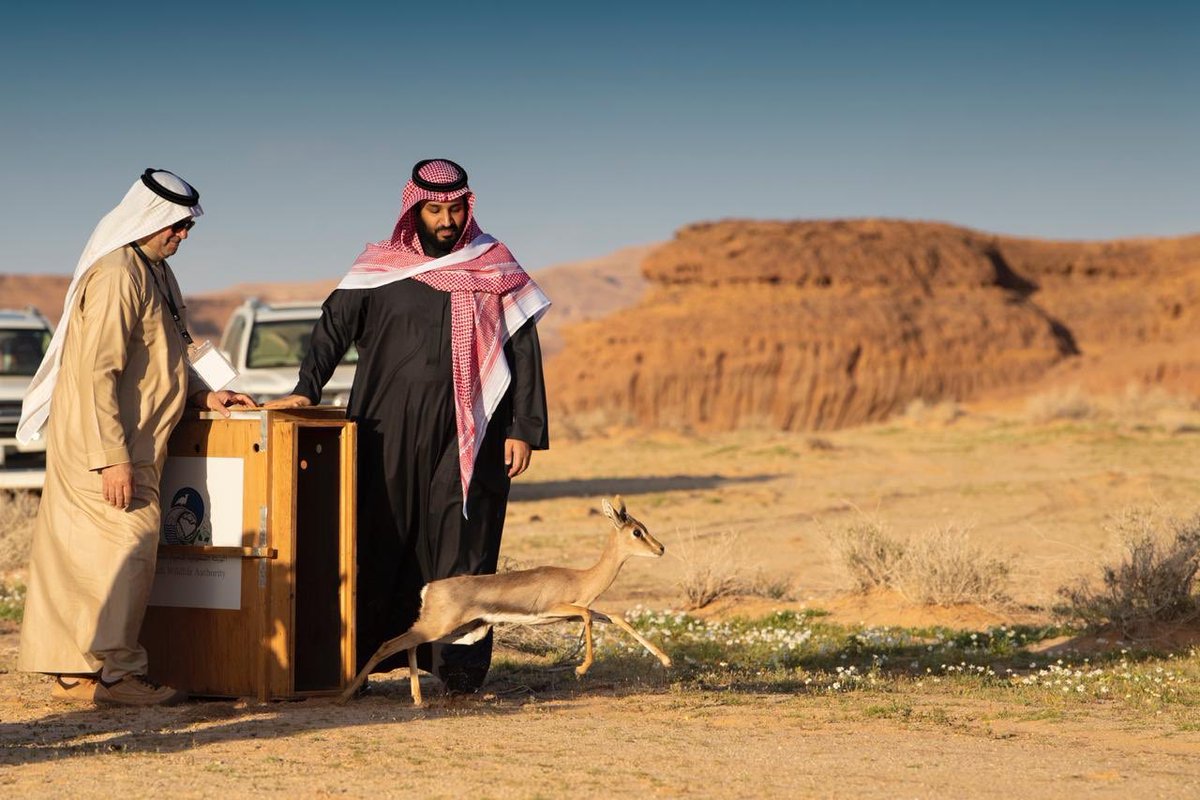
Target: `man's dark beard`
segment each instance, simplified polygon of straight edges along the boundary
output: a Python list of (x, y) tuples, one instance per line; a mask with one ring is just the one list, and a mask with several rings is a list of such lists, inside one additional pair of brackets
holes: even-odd
[(439, 258), (449, 254), (461, 236), (461, 229), (456, 226), (452, 226), (443, 229), (452, 230), (455, 234), (450, 240), (442, 240), (437, 237), (436, 232), (429, 232), (423, 222), (418, 221), (417, 230), (422, 249), (427, 256)]

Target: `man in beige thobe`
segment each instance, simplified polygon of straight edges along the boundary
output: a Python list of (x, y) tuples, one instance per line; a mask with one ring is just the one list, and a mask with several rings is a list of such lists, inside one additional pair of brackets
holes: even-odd
[(159, 481), (170, 435), (186, 404), (228, 413), (227, 404), (253, 405), (248, 396), (209, 391), (188, 369), (182, 296), (166, 258), (174, 254), (201, 212), (198, 193), (177, 175), (149, 169), (115, 209), (101, 221), (83, 254), (67, 296), (63, 318), (24, 404), (19, 436), (47, 438), (46, 478), (34, 534), (29, 586), (22, 627), (19, 669), (56, 676), (52, 695), (60, 699), (140, 705), (176, 703), (184, 693), (149, 681), (147, 655), (138, 638), (154, 576), (160, 527)]

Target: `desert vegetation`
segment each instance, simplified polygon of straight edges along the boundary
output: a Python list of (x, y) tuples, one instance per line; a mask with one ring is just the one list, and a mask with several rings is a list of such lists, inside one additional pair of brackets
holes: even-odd
[(1007, 600), (1006, 589), (1011, 569), (1010, 561), (990, 553), (972, 540), (969, 528), (953, 522), (931, 528), (904, 544), (888, 533), (884, 523), (880, 519), (863, 516), (860, 520), (837, 530), (830, 535), (830, 543), (836, 559), (856, 591), (867, 592), (876, 589), (891, 589), (913, 602), (921, 604), (948, 605), (967, 603), (993, 604)]
[[(752, 685), (759, 691), (817, 694), (864, 693), (883, 697), (956, 694), (1029, 705), (1031, 714), (1040, 703), (1060, 707), (1110, 701), (1131, 708), (1174, 709), (1182, 729), (1188, 729), (1187, 711), (1200, 703), (1200, 650), (1189, 648), (1180, 653), (1151, 649), (1117, 638), (1106, 648), (1079, 637), (1080, 631), (1064, 625), (1004, 625), (978, 630), (926, 627), (844, 625), (830, 620), (825, 612), (816, 609), (778, 612), (759, 618), (702, 619), (682, 611), (634, 607), (625, 618), (668, 652), (677, 666), (669, 671), (658, 670), (656, 660), (637, 645), (605, 626), (598, 628), (596, 678), (671, 688), (675, 691), (698, 691)], [(497, 679), (543, 690), (562, 684), (578, 653), (577, 631), (561, 625), (542, 639), (541, 648), (513, 647), (498, 663)]]
[(1123, 509), (1110, 523), (1108, 532), (1120, 540), (1123, 551), (1119, 561), (1101, 566), (1100, 586), (1085, 577), (1058, 590), (1063, 601), (1056, 609), (1061, 616), (1082, 622), (1094, 630), (1113, 626), (1125, 636), (1147, 636), (1160, 623), (1189, 623), (1200, 619), (1200, 598), (1196, 593), (1196, 580), (1200, 565), (1200, 514), (1181, 519), (1150, 507)]
[(788, 575), (770, 571), (764, 565), (752, 566), (746, 550), (753, 548), (735, 531), (721, 531), (703, 538), (694, 531), (677, 536), (673, 555), (683, 566), (677, 583), (683, 608), (690, 610), (702, 609), (723, 598), (738, 597), (756, 597), (784, 601), (791, 599), (793, 578)]
[(1200, 401), (1191, 395), (1169, 391), (1161, 387), (1130, 383), (1120, 392), (1096, 393), (1087, 391), (1076, 384), (1054, 387), (1031, 395), (1025, 401), (1025, 414), (1030, 421), (1036, 423), (1089, 420), (1113, 424), (1125, 429), (1133, 428), (1146, 429), (1159, 428), (1171, 433), (1184, 433), (1200, 429)]

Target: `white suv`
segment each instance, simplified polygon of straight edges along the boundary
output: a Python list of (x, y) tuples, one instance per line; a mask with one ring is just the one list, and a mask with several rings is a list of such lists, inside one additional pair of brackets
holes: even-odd
[(0, 310), (0, 466), (4, 466), (9, 455), (16, 453), (39, 453), (45, 451), (45, 440), (41, 438), (27, 445), (20, 445), (15, 437), (21, 411), (22, 400), (50, 342), (52, 331), (49, 321), (33, 307), (22, 310)]
[[(222, 334), (220, 348), (239, 372), (238, 377), (226, 388), (247, 394), (262, 403), (291, 393), (298, 381), (298, 370), (307, 352), (313, 327), (321, 315), (321, 303), (314, 302), (266, 304), (252, 297), (234, 310)], [(327, 404), (346, 405), (353, 380), (357, 356), (356, 350), (351, 346), (325, 387), (322, 400)]]

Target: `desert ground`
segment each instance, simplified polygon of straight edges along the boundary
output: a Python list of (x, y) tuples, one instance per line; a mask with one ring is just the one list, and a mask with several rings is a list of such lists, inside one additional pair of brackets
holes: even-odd
[[(669, 670), (606, 634), (591, 672), (578, 680), (576, 627), (501, 630), (493, 673), (480, 695), (446, 697), (429, 677), (424, 708), (412, 707), (404, 670), (373, 681), (371, 693), (342, 707), (324, 699), (259, 705), (245, 700), (195, 701), (169, 709), (99, 709), (54, 703), (45, 679), (15, 672), (18, 615), (0, 621), (0, 782), (5, 797), (108, 796), (247, 796), (599, 797), (620, 794), (696, 797), (1191, 797), (1200, 792), (1200, 655), (1192, 628), (1158, 628), (1143, 635), (1065, 627), (1052, 612), (1058, 588), (1081, 578), (1095, 581), (1123, 550), (1112, 521), (1133, 507), (1188, 517), (1200, 492), (1200, 422), (1194, 409), (1127, 398), (1104, 404), (1001, 408), (915, 407), (891, 422), (818, 434), (747, 431), (717, 434), (616, 431), (582, 440), (559, 439), (514, 486), (504, 546), (506, 565), (588, 565), (602, 547), (607, 523), (598, 512), (601, 497), (619, 494), (667, 549), (666, 557), (630, 561), (598, 607), (623, 612), (675, 658)], [(859, 592), (831, 542), (866, 519), (906, 544), (950, 525), (1008, 571), (1003, 593), (984, 602), (931, 605), (899, 590)], [(689, 611), (686, 590), (724, 580), (730, 593)], [(8, 591), (25, 579), (21, 567), (10, 563)]]

